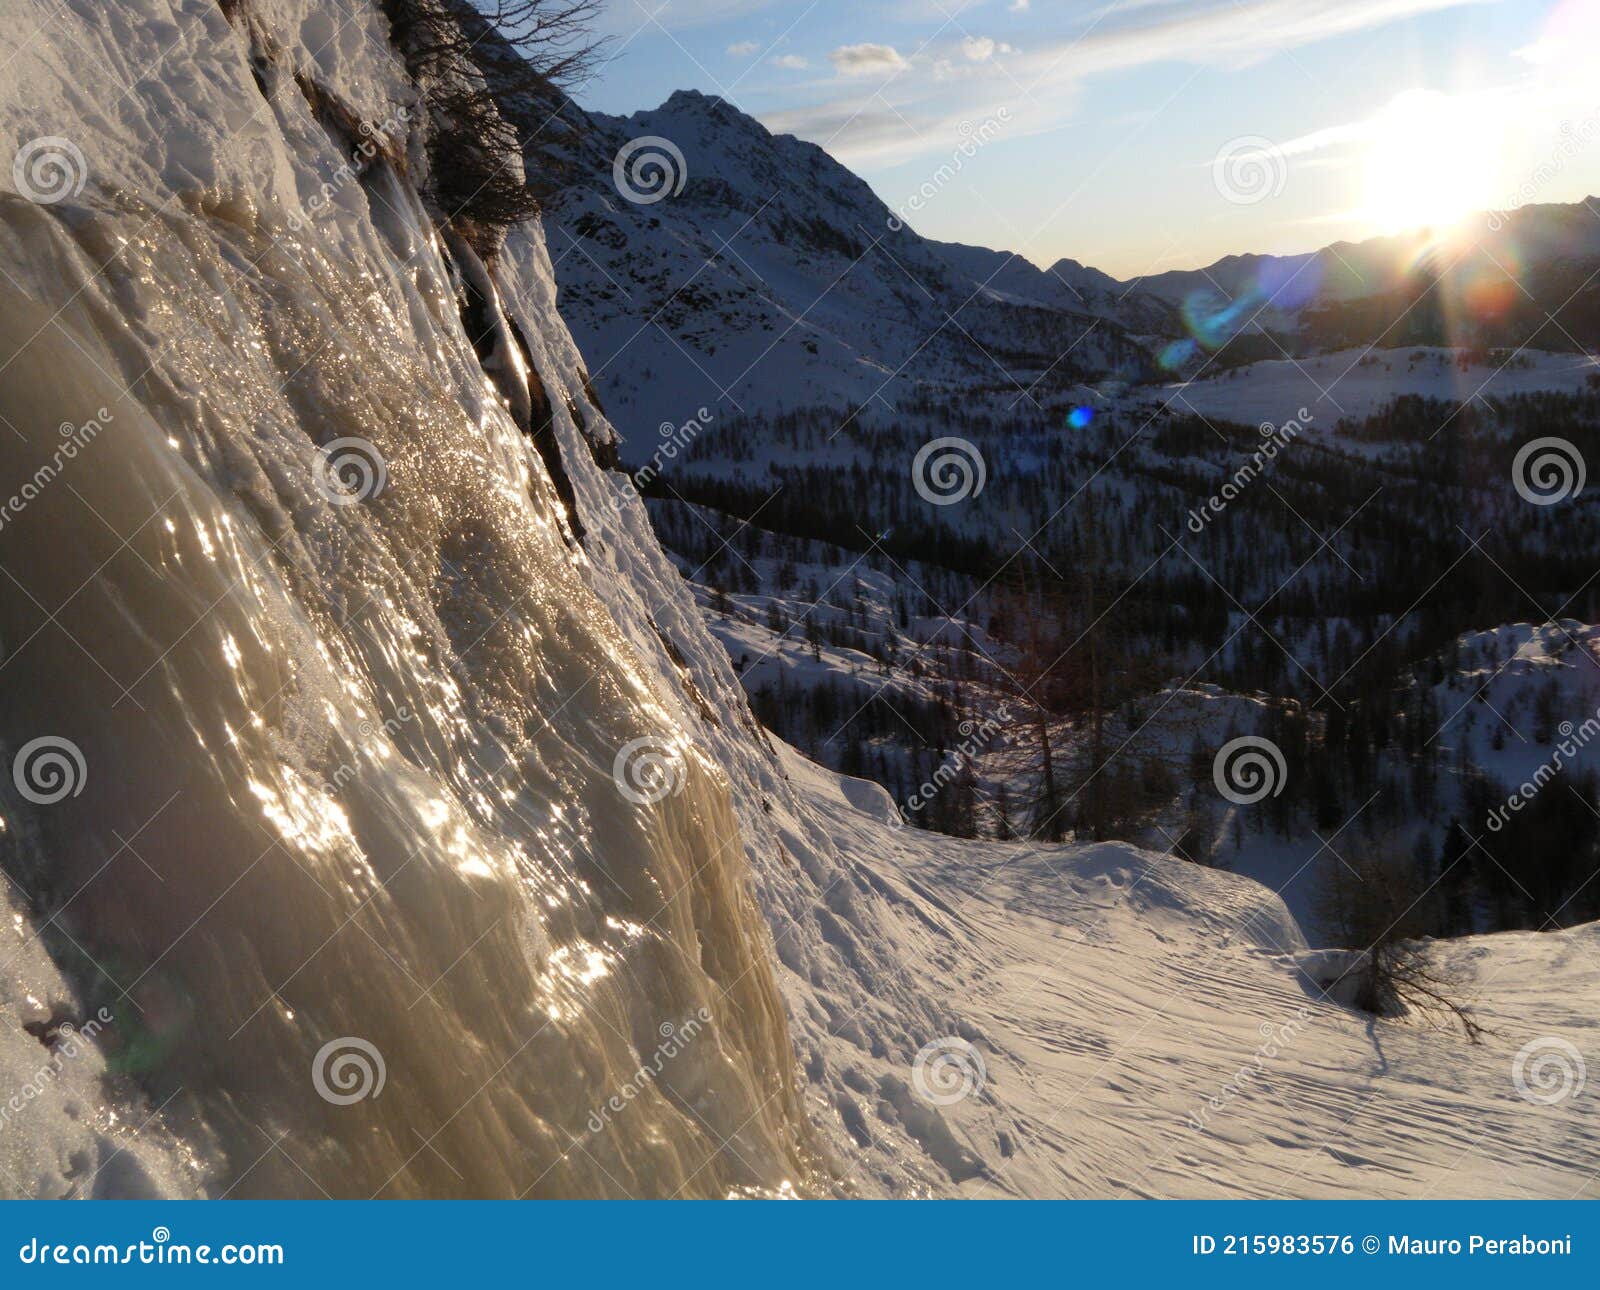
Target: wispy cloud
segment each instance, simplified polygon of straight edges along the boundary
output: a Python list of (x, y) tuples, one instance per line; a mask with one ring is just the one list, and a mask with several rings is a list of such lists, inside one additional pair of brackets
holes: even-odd
[(679, 32), (745, 17), (773, 6), (775, 0), (616, 0), (600, 7), (597, 17), (598, 25), (604, 30), (630, 34), (644, 24)]
[(854, 77), (891, 75), (910, 66), (907, 60), (890, 44), (863, 43), (837, 47), (829, 52), (829, 59), (841, 75)]
[[(771, 127), (820, 142), (848, 162), (889, 164), (944, 150), (961, 122), (1004, 105), (1013, 110), (1019, 134), (1052, 130), (1072, 114), (1084, 83), (1093, 77), (1155, 64), (1242, 66), (1278, 52), (1432, 12), (1490, 0), (1169, 0), (1131, 0), (1067, 31), (1049, 29), (1043, 15), (1025, 50), (1014, 50), (995, 39), (952, 28), (944, 37), (906, 55), (888, 44), (864, 43), (839, 47), (828, 55), (842, 81), (818, 83), (818, 101), (762, 118)], [(855, 87), (855, 80), (886, 82)]]

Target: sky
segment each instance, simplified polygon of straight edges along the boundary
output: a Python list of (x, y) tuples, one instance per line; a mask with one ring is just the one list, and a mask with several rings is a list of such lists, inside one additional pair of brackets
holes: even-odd
[(719, 95), (774, 130), (816, 142), (864, 178), (918, 233), (1017, 252), (1045, 267), (1066, 256), (1124, 278), (1208, 264), (1233, 252), (1289, 253), (1538, 202), (1576, 201), (1600, 189), (1600, 0), (607, 0), (600, 26), (612, 38), (607, 60), (576, 96), (588, 107), (621, 115), (656, 106), (681, 87)]

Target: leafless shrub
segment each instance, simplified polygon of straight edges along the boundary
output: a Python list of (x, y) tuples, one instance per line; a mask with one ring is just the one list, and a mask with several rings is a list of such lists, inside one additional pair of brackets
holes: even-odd
[(1356, 976), (1352, 998), (1354, 1006), (1378, 1016), (1397, 1016), (1413, 1010), (1423, 1013), (1443, 1012), (1459, 1023), (1468, 1039), (1476, 1044), (1484, 1031), (1459, 1000), (1461, 986), (1439, 962), (1432, 943), (1425, 939), (1436, 918), (1436, 895), (1399, 847), (1381, 846), (1356, 858), (1334, 858), (1327, 871), (1312, 912), (1340, 946), (1364, 951), (1364, 956), (1349, 971)]
[(429, 196), (440, 212), (483, 256), (493, 256), (507, 227), (538, 212), (551, 184), (554, 162), (546, 142), (566, 141), (572, 118), (562, 115), (566, 88), (592, 69), (600, 49), (590, 30), (601, 0), (382, 0), (393, 39), (421, 93), (428, 115)]

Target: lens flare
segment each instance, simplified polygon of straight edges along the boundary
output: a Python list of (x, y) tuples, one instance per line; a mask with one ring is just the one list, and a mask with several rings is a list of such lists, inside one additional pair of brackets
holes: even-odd
[(1163, 370), (1170, 372), (1178, 372), (1193, 363), (1200, 353), (1200, 347), (1191, 339), (1187, 338), (1170, 342), (1161, 352), (1158, 361)]

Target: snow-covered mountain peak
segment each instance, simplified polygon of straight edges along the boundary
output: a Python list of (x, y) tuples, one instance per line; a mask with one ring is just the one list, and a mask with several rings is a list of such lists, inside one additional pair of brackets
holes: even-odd
[(554, 202), (548, 215), (563, 304), (607, 407), (626, 436), (654, 429), (666, 416), (678, 422), (704, 407), (717, 417), (823, 407), (846, 417), (865, 407), (888, 410), (920, 391), (943, 395), (976, 385), (1022, 390), (1041, 379), (1054, 386), (1113, 373), (1136, 376), (1149, 368), (1149, 353), (1132, 339), (1124, 320), (1143, 330), (1151, 316), (1089, 274), (1085, 292), (1013, 255), (938, 243), (921, 236), (858, 177), (816, 145), (772, 132), (721, 99), (682, 90), (658, 108), (625, 118), (589, 115), (576, 186)]

